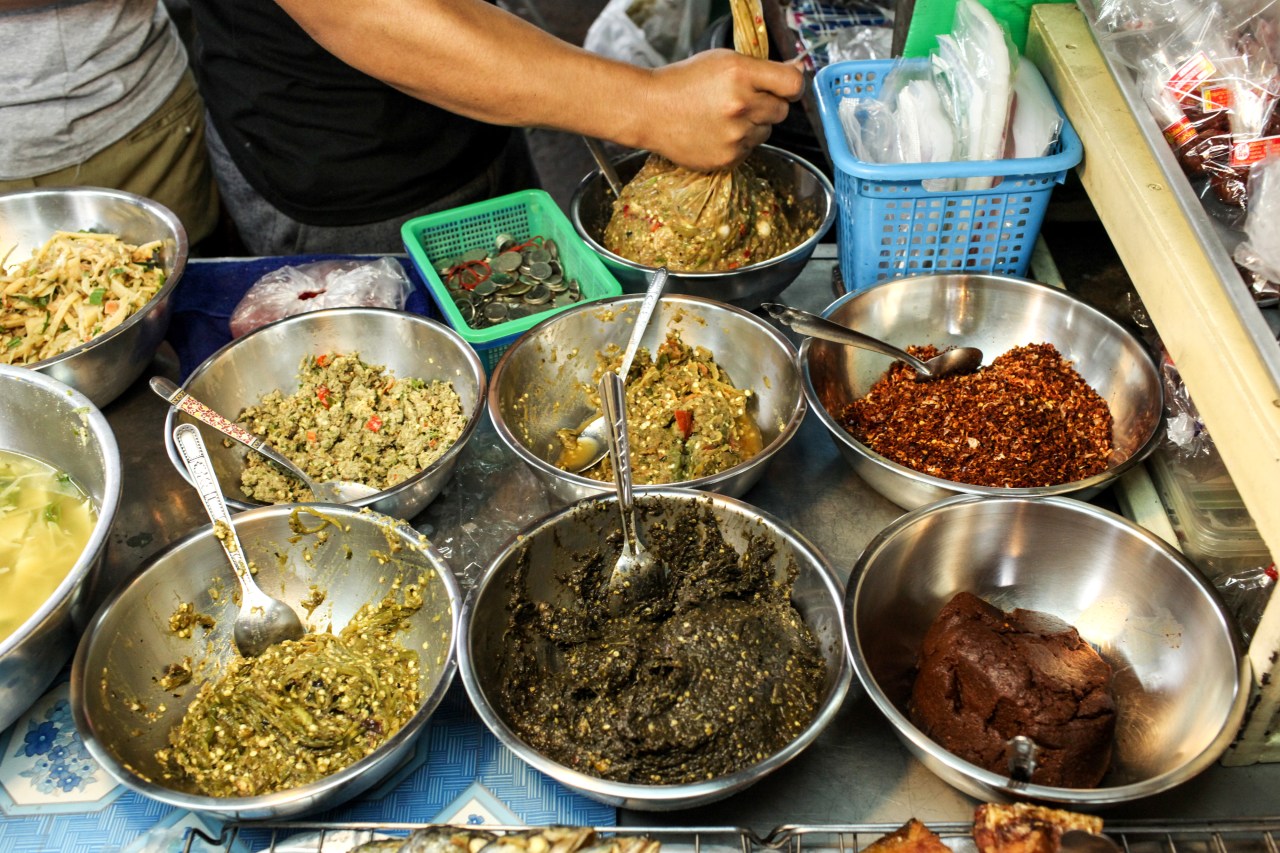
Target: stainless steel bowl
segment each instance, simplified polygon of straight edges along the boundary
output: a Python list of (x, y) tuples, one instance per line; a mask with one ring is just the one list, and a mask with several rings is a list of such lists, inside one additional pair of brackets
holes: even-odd
[[(724, 272), (672, 272), (665, 292), (699, 296), (750, 309), (774, 298), (794, 281), (835, 219), (837, 211), (833, 187), (825, 175), (813, 165), (797, 155), (769, 145), (760, 145), (750, 159), (780, 192), (794, 198), (794, 211), (804, 211), (819, 224), (813, 235), (786, 253), (756, 264)], [(570, 200), (570, 217), (579, 236), (600, 256), (627, 293), (643, 293), (655, 269), (623, 258), (603, 247), (603, 233), (611, 215), (614, 196), (602, 174), (596, 168), (581, 181)], [(613, 165), (624, 184), (638, 172), (649, 154), (640, 150), (623, 157)]]
[[(330, 352), (357, 353), (365, 363), (382, 365), (398, 378), (451, 381), (469, 421), (455, 445), (428, 468), (388, 489), (350, 503), (399, 518), (413, 518), (439, 494), (451, 476), (460, 454), (479, 422), (485, 402), (486, 375), (477, 355), (456, 332), (436, 321), (412, 313), (374, 308), (337, 308), (297, 315), (269, 324), (220, 348), (191, 373), (182, 388), (210, 407), (231, 419), (275, 389), (289, 394), (298, 388), (297, 371), (304, 356)], [(246, 497), (239, 483), (247, 449), (172, 407), (165, 420), (165, 446), (171, 461), (187, 482), (191, 480), (173, 442), (173, 429), (180, 423), (190, 422), (200, 427), (227, 503), (237, 511), (264, 505)]]
[(1018, 345), (1051, 342), (1093, 389), (1108, 403), (1113, 417), (1113, 453), (1108, 470), (1083, 480), (1042, 488), (1012, 489), (970, 485), (933, 477), (889, 460), (854, 439), (836, 419), (846, 405), (865, 395), (891, 364), (891, 359), (877, 353), (818, 340), (805, 340), (800, 357), (806, 395), (842, 456), (873, 489), (900, 506), (911, 509), (954, 494), (1037, 496), (1068, 494), (1084, 499), (1094, 496), (1143, 459), (1159, 444), (1163, 412), (1163, 392), (1158, 370), (1141, 342), (1115, 321), (1063, 290), (1023, 279), (977, 274), (924, 276), (894, 280), (842, 296), (822, 313), (830, 319), (904, 348), (910, 345), (975, 346), (983, 351), (985, 364)]
[[(960, 495), (910, 512), (885, 528), (865, 549), (851, 574), (844, 610), (854, 667), (868, 694), (889, 719), (906, 748), (943, 780), (978, 799), (1034, 799), (1085, 809), (1144, 798), (1181, 784), (1212, 764), (1232, 741), (1242, 721), (1251, 682), (1245, 651), (1213, 588), (1191, 564), (1157, 537), (1111, 512), (1068, 498), (993, 498)], [(1111, 768), (1098, 788), (1080, 789), (1018, 784), (963, 760), (939, 746), (910, 721), (907, 710), (921, 639), (942, 606), (960, 591), (970, 592), (1002, 609), (1024, 608), (1050, 613), (1074, 626), (1114, 668), (1117, 729)]]
[(0, 731), (8, 728), (45, 691), (75, 649), (80, 629), (90, 614), (83, 612), (102, 560), (121, 497), (122, 481), (121, 459), (114, 435), (103, 414), (83, 395), (47, 375), (19, 367), (0, 365), (0, 448), (41, 460), (67, 473), (89, 495), (99, 515), (86, 546), (71, 570), (40, 608), (6, 638), (0, 638)]
[[(489, 411), (500, 440), (527, 464), (556, 497), (568, 502), (613, 491), (613, 485), (561, 470), (553, 464), (561, 452), (556, 430), (579, 427), (600, 412), (588, 404), (587, 390), (595, 386), (591, 375), (598, 365), (597, 353), (625, 347), (643, 297), (626, 295), (574, 307), (533, 327), (510, 346), (495, 369), (489, 389)], [(741, 309), (698, 297), (665, 295), (660, 302), (642, 340), (651, 352), (672, 331), (678, 331), (685, 344), (706, 347), (739, 388), (752, 389), (756, 401), (749, 410), (762, 431), (764, 447), (759, 454), (719, 474), (679, 483), (681, 487), (741, 496), (757, 482), (774, 456), (797, 433), (807, 408), (791, 343), (765, 321)], [(636, 486), (641, 492), (655, 487)]]
[(727, 542), (741, 552), (750, 536), (766, 535), (777, 545), (772, 564), (781, 580), (793, 564), (797, 571), (791, 600), (818, 642), (826, 663), (826, 682), (815, 717), (803, 733), (783, 749), (757, 763), (732, 774), (697, 783), (660, 785), (613, 782), (590, 776), (552, 760), (533, 749), (510, 726), (495, 695), (500, 682), (509, 603), (520, 582), (531, 601), (565, 602), (576, 600), (578, 594), (563, 575), (568, 557), (598, 549), (603, 537), (618, 527), (617, 509), (613, 497), (586, 501), (548, 516), (522, 531), (494, 558), (462, 612), (459, 665), (463, 683), (482, 720), (508, 748), (529, 765), (584, 795), (619, 808), (660, 811), (688, 808), (722, 799), (750, 786), (798, 755), (817, 737), (837, 712), (852, 681), (840, 611), (841, 584), (828, 564), (813, 546), (777, 519), (733, 498), (681, 489), (663, 489), (638, 499), (658, 519), (694, 502), (707, 502)]
[[(156, 755), (206, 679), (217, 677), (234, 654), (232, 625), (239, 606), (234, 575), (210, 524), (196, 530), (155, 555), (98, 610), (77, 649), (71, 676), (71, 703), (76, 725), (91, 755), (121, 783), (146, 796), (178, 808), (213, 813), (232, 819), (284, 818), (337, 805), (373, 787), (411, 754), (413, 742), (446, 692), (454, 672), (460, 591), (454, 576), (440, 555), (405, 522), (344, 506), (312, 504), (263, 507), (235, 516), (236, 528), (248, 556), (258, 567), (257, 581), (264, 590), (304, 613), (300, 605), (317, 585), (327, 596), (307, 622), (339, 631), (365, 603), (381, 601), (398, 577), (410, 581), (424, 576), (423, 605), (399, 636), (405, 648), (418, 650), (422, 658), (420, 685), (423, 701), (405, 726), (368, 756), (323, 779), (301, 787), (258, 796), (222, 798), (199, 794), (182, 778), (167, 780)], [(217, 620), (215, 629), (206, 636), (199, 627), (185, 640), (170, 630), (168, 618), (183, 601)], [(297, 535), (290, 527), (290, 515), (297, 506), (311, 506), (342, 526), (326, 528), (327, 542), (317, 535)], [(189, 683), (163, 691), (156, 681), (167, 665), (191, 656), (196, 675)], [(387, 563), (377, 558), (398, 546)]]
[(26, 259), (58, 230), (74, 231), (89, 230), (115, 234), (128, 243), (141, 244), (160, 239), (162, 246), (158, 258), (167, 278), (157, 295), (117, 328), (56, 356), (28, 365), (80, 391), (97, 406), (104, 407), (122, 393), (146, 369), (168, 330), (170, 299), (186, 265), (188, 250), (186, 231), (175, 215), (157, 202), (122, 191), (85, 187), (22, 190), (0, 195), (0, 258), (9, 251), (8, 264)]

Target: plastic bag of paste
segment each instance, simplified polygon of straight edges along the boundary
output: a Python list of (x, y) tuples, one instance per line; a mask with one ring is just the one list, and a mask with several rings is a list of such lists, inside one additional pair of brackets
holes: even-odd
[(656, 68), (687, 57), (692, 54), (696, 40), (709, 23), (711, 0), (610, 0), (589, 28), (583, 46), (591, 52), (645, 67)]
[(320, 309), (343, 307), (376, 307), (403, 310), (412, 286), (400, 264), (390, 257), (374, 260), (325, 260), (294, 266), (284, 266), (265, 275), (252, 285), (237, 305), (230, 318), (230, 329), (234, 339), (276, 320)]

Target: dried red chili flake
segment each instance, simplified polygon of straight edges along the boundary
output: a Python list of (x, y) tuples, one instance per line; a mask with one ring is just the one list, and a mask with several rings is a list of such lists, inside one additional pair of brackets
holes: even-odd
[[(893, 461), (929, 475), (965, 484), (1011, 488), (1042, 487), (1077, 481), (1106, 470), (1112, 449), (1112, 418), (1107, 404), (1050, 343), (1015, 347), (975, 373), (926, 383), (915, 381), (915, 371), (901, 362), (895, 363), (866, 396), (848, 405), (839, 417), (842, 424), (858, 441)], [(934, 346), (908, 347), (910, 353), (926, 361), (940, 352)]]

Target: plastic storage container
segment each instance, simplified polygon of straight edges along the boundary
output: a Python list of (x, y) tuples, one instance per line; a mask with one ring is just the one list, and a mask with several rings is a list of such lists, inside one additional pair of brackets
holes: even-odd
[(447, 323), (476, 350), (487, 372), (491, 373), (504, 352), (519, 335), (541, 321), (571, 306), (549, 309), (480, 329), (472, 328), (462, 316), (441, 277), (438, 267), (473, 249), (492, 249), (499, 234), (507, 234), (521, 241), (537, 236), (555, 240), (566, 278), (577, 279), (583, 297), (578, 303), (620, 295), (623, 289), (595, 253), (584, 243), (549, 194), (541, 190), (527, 190), (413, 219), (404, 223), (401, 230), (406, 250), (426, 283), (429, 294)]
[(1146, 465), (1184, 553), (1211, 579), (1222, 575), (1267, 565), (1272, 561), (1268, 550), (1229, 475), (1216, 453), (1180, 463), (1166, 447), (1161, 447), (1148, 458)]
[[(816, 78), (819, 110), (835, 174), (835, 189), (839, 206), (838, 231), (840, 266), (846, 290), (861, 290), (886, 279), (938, 273), (989, 273), (1024, 276), (1053, 190), (1082, 158), (1082, 144), (1066, 117), (1054, 154), (1037, 158), (914, 164), (884, 164), (864, 162), (853, 155), (837, 112), (842, 99), (874, 97), (886, 76), (898, 63), (921, 64), (928, 60), (873, 60), (836, 63), (821, 69)], [(996, 177), (998, 182), (991, 189), (971, 190), (937, 189), (949, 178)]]

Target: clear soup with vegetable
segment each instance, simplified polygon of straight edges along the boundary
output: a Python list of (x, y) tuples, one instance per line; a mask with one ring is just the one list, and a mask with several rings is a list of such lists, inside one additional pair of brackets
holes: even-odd
[(40, 608), (76, 564), (96, 524), (96, 511), (86, 494), (64, 473), (38, 460), (9, 451), (0, 450), (0, 641), (6, 639)]

